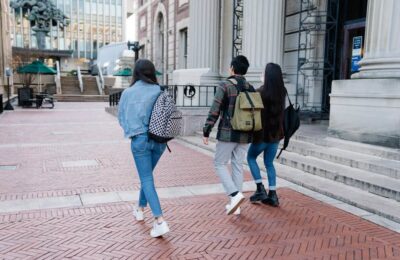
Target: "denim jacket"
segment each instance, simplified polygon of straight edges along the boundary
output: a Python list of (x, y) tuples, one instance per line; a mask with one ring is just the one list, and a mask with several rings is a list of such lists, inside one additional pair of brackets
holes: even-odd
[(118, 119), (120, 124), (124, 131), (124, 136), (127, 138), (148, 132), (148, 129), (150, 118), (154, 104), (161, 92), (159, 85), (145, 83), (144, 81), (139, 81), (129, 88), (125, 89), (122, 94), (119, 102), (118, 111)]

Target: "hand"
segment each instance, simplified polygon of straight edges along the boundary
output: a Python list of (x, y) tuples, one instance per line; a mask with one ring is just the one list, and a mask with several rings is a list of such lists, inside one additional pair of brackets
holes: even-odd
[(209, 141), (209, 138), (207, 137), (203, 137), (203, 143), (206, 145), (208, 145)]

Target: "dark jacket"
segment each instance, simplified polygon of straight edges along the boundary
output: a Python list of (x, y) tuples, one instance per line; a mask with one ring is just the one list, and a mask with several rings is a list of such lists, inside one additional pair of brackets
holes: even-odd
[[(268, 108), (271, 104), (269, 104), (263, 99), (264, 108), (261, 113), (262, 119), (262, 125), (263, 129), (260, 131), (254, 133), (253, 143), (259, 143), (263, 142), (266, 143), (277, 142), (284, 138), (283, 121), (284, 115), (285, 101), (282, 105), (283, 109), (281, 115), (273, 115)], [(263, 86), (256, 90), (261, 93)]]
[(217, 88), (213, 103), (211, 107), (205, 124), (203, 129), (203, 133), (204, 137), (208, 137), (218, 119), (220, 118), (217, 135), (217, 140), (226, 142), (245, 143), (251, 143), (253, 138), (253, 133), (236, 131), (232, 129), (231, 120), (233, 113), (238, 92), (237, 87), (230, 80), (234, 81), (239, 82), (248, 90), (253, 92), (255, 91), (254, 87), (249, 84), (243, 76), (236, 76), (229, 78), (221, 83), (219, 87)]

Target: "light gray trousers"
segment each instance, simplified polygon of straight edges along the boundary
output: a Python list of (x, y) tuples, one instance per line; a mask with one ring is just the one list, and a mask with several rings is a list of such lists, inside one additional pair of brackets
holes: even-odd
[[(244, 144), (229, 142), (224, 142), (218, 141), (216, 147), (216, 151), (214, 160), (214, 164), (216, 172), (220, 179), (227, 195), (231, 194), (238, 191), (242, 191), (243, 181), (243, 166), (248, 148), (248, 144)], [(232, 169), (232, 173), (231, 175), (228, 169), (228, 164), (231, 160)]]

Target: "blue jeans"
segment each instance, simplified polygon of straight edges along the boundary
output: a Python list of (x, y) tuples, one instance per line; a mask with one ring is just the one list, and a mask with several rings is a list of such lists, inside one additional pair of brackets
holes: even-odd
[(259, 155), (263, 152), (263, 156), (264, 162), (267, 172), (268, 182), (270, 190), (276, 190), (276, 172), (273, 163), (275, 157), (277, 153), (279, 142), (274, 142), (272, 143), (265, 143), (251, 144), (248, 151), (247, 159), (251, 172), (252, 176), (256, 183), (262, 183), (262, 178), (260, 173), (260, 169), (258, 165), (256, 160)]
[(143, 134), (132, 137), (131, 146), (132, 153), (140, 180), (141, 184), (139, 199), (139, 207), (146, 207), (148, 202), (151, 209), (154, 217), (158, 217), (162, 216), (162, 212), (158, 196), (155, 187), (154, 183), (153, 172), (159, 160), (166, 148), (166, 144), (158, 143), (148, 138), (147, 134)]

